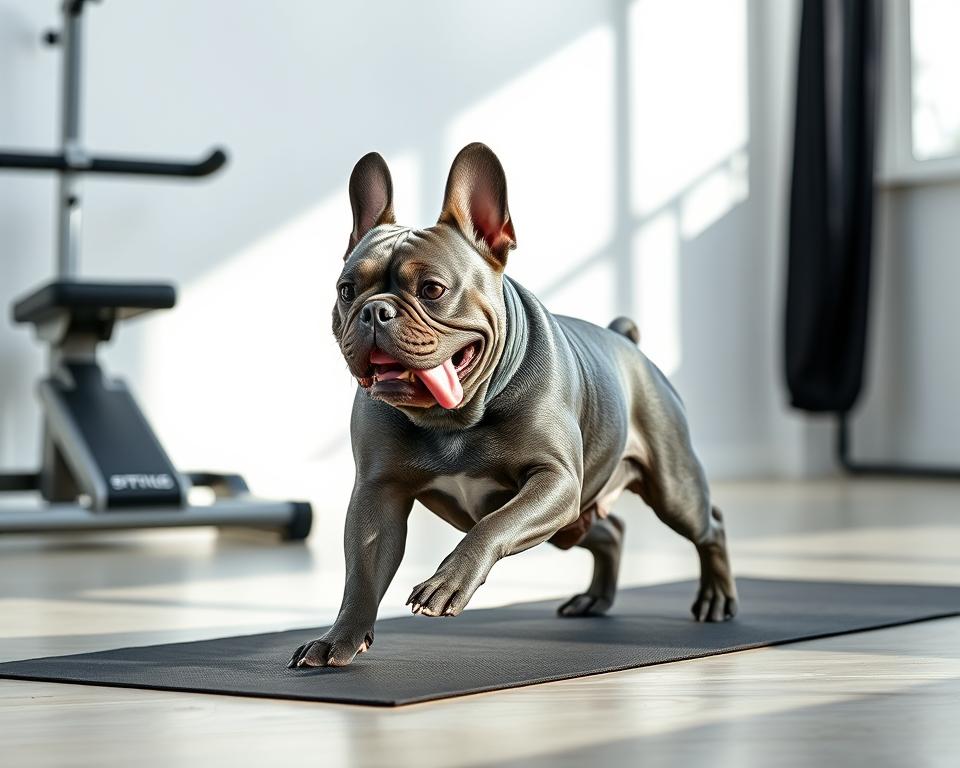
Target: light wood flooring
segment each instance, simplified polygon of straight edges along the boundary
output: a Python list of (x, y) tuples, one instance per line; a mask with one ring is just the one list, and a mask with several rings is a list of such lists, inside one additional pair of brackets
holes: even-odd
[[(358, 707), (0, 680), (0, 766), (350, 765), (355, 766), (691, 766), (960, 766), (960, 619), (950, 619), (389, 710)], [(196, 531), (141, 532), (78, 538), (0, 538), (0, 660), (327, 623), (336, 611), (342, 582), (339, 520), (320, 520), (308, 547), (290, 547)], [(715, 496), (727, 517), (736, 572), (742, 575), (960, 584), (960, 484), (838, 480), (809, 483), (741, 483), (716, 485)], [(587, 584), (590, 565), (587, 553), (541, 547), (498, 564), (471, 607), (571, 594)], [(692, 577), (697, 566), (693, 550), (631, 498), (618, 504), (628, 527), (623, 584), (638, 584)], [(430, 574), (457, 537), (421, 509), (414, 513), (408, 556), (383, 604), (382, 617), (401, 613), (408, 588)]]

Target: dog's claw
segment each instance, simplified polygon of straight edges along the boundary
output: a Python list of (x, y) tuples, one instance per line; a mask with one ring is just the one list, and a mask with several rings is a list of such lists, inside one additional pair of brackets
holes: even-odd
[(295, 650), (288, 663), (287, 666), (288, 669), (296, 667), (299, 663), (300, 657), (304, 647), (305, 646), (301, 645)]
[(413, 589), (405, 605), (411, 605), (415, 607), (421, 604), (422, 594), (426, 585), (421, 584)]
[(444, 564), (431, 579), (415, 587), (412, 595), (415, 600), (414, 613), (427, 617), (455, 616), (459, 615), (478, 586), (483, 582), (484, 578), (477, 578), (475, 574), (469, 574), (465, 580), (454, 565), (445, 564), (448, 570), (444, 573)]
[(308, 650), (317, 641), (311, 641), (300, 646), (296, 649), (287, 665), (287, 668), (296, 668), (304, 665), (304, 659)]

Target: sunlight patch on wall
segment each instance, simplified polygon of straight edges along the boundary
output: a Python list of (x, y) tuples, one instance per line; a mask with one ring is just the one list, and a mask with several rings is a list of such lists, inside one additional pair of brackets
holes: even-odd
[(455, 118), (447, 131), (447, 154), (451, 159), (464, 144), (479, 140), (489, 145), (500, 157), (507, 175), (510, 207), (518, 237), (518, 248), (511, 255), (507, 273), (535, 292), (548, 285), (587, 257), (606, 247), (614, 229), (614, 65), (613, 36), (609, 27), (596, 27)]
[(552, 289), (538, 293), (538, 297), (550, 312), (581, 318), (602, 326), (607, 325), (614, 317), (616, 275), (612, 259), (606, 258), (591, 263), (578, 270), (574, 278), (560, 283)]
[(633, 273), (635, 282), (634, 295), (638, 297), (639, 311), (636, 318), (640, 331), (640, 348), (668, 377), (678, 369), (682, 360), (681, 346), (678, 224), (676, 215), (668, 211), (655, 217), (638, 228), (632, 242)]
[(747, 198), (749, 191), (748, 168), (748, 157), (746, 151), (742, 150), (732, 156), (718, 168), (699, 180), (693, 187), (686, 191), (680, 201), (681, 221), (680, 227), (683, 238), (688, 240), (695, 238), (729, 212), (733, 207)]
[(632, 210), (640, 215), (655, 211), (722, 161), (746, 145), (748, 137), (747, 27), (746, 0), (638, 0), (630, 8), (628, 21), (631, 137), (633, 144), (631, 162)]
[[(354, 475), (349, 436), (350, 410), (356, 386), (331, 334), (331, 313), (335, 299), (335, 285), (351, 225), (350, 206), (345, 186), (182, 288), (178, 307), (152, 325), (145, 345), (144, 381), (150, 383), (144, 397), (173, 460), (183, 469), (205, 468), (243, 472), (256, 493), (291, 498), (329, 498), (333, 507), (345, 507)], [(413, 155), (387, 158), (405, 207), (419, 200), (419, 164)]]

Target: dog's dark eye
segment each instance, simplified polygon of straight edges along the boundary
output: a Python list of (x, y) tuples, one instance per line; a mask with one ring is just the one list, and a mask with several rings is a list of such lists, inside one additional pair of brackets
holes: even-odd
[(345, 283), (340, 285), (338, 289), (340, 298), (345, 302), (350, 303), (355, 297), (355, 288), (353, 284), (349, 283)]
[(434, 281), (427, 281), (421, 286), (420, 293), (421, 297), (431, 300), (436, 300), (443, 296), (447, 289), (441, 284)]

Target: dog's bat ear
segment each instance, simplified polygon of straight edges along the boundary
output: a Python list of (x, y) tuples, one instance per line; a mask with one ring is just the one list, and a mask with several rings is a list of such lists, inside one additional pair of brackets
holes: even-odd
[(371, 152), (360, 159), (353, 169), (349, 183), (349, 194), (353, 215), (353, 225), (345, 258), (350, 254), (360, 240), (375, 226), (395, 223), (392, 180), (387, 164), (381, 155), (375, 152)]
[(481, 252), (499, 270), (505, 266), (508, 252), (516, 246), (516, 237), (507, 202), (507, 191), (505, 173), (499, 160), (490, 148), (481, 143), (472, 143), (463, 148), (454, 159), (447, 181), (443, 208), (438, 223), (445, 223), (457, 226), (466, 237), (476, 243)]

